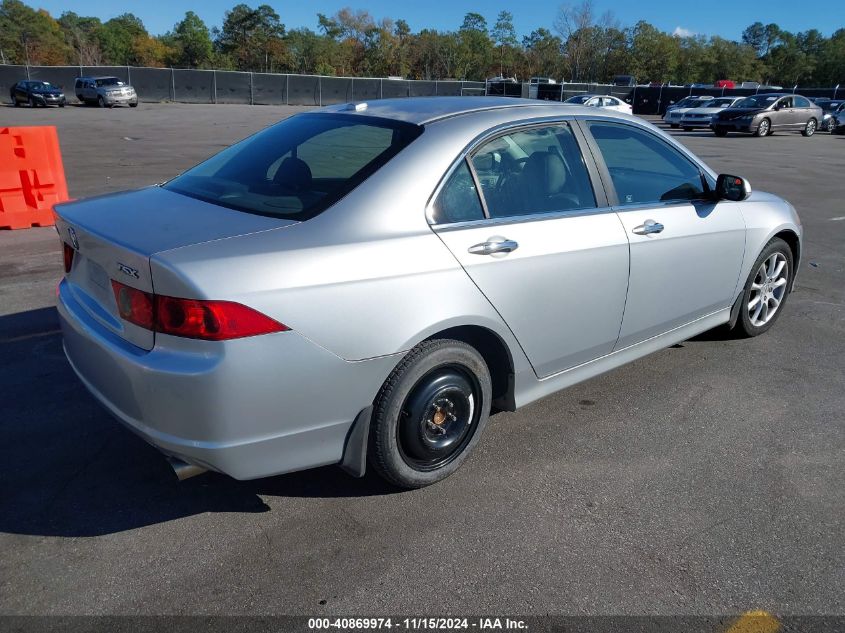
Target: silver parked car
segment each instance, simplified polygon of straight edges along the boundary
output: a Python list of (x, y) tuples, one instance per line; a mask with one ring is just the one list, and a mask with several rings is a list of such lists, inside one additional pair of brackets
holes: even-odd
[(733, 105), (741, 99), (741, 97), (721, 97), (704, 101), (700, 106), (689, 109), (685, 109), (680, 119), (680, 126), (687, 131), (697, 128), (709, 128), (716, 113)]
[(172, 458), (178, 469), (212, 469), (244, 480), (334, 463), (360, 476), (368, 460), (386, 479), (402, 487), (420, 487), (442, 479), (457, 469), (478, 441), (491, 413), (510, 410), (725, 323), (742, 337), (764, 333), (776, 321), (790, 292), (800, 257), (802, 228), (793, 206), (774, 195), (752, 191), (744, 178), (716, 174), (680, 144), (642, 119), (601, 109), (506, 98), (439, 97), (335, 106), (291, 117), (231, 147), (163, 185), (58, 205), (56, 226), (63, 242), (66, 273), (57, 290), (66, 356), (85, 386), (117, 419)]
[(662, 117), (664, 122), (668, 124), (673, 128), (678, 128), (685, 113), (690, 110), (702, 107), (709, 102), (713, 100), (713, 97), (701, 97), (690, 101), (682, 100), (686, 102), (682, 105), (668, 109)]
[(135, 89), (117, 77), (104, 76), (102, 77), (77, 77), (75, 83), (75, 93), (78, 100), (85, 104), (95, 104), (102, 108), (118, 105), (128, 105), (132, 107), (137, 107), (138, 99)]
[(801, 95), (775, 93), (749, 96), (720, 112), (713, 118), (711, 126), (717, 136), (725, 136), (730, 132), (750, 133), (760, 137), (770, 135), (777, 131), (800, 131), (804, 137), (812, 136), (818, 128), (823, 115), (822, 109)]

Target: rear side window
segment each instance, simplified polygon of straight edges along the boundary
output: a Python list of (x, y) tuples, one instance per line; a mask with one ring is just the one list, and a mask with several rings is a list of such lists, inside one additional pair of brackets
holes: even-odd
[(699, 168), (675, 148), (646, 131), (638, 130), (633, 126), (593, 121), (588, 123), (590, 131), (597, 144), (609, 172), (621, 205), (700, 199), (704, 194), (704, 186)]
[(557, 124), (520, 130), (497, 138), (481, 147), (471, 156), (490, 218), (498, 218), (548, 212), (596, 208), (596, 201), (586, 166), (579, 147), (568, 124)]
[(483, 219), (484, 215), (476, 187), (465, 159), (453, 172), (439, 194), (434, 205), (432, 217), (433, 223), (438, 224), (450, 223)]
[(808, 108), (812, 106), (809, 100), (801, 96), (796, 96), (793, 98), (794, 102), (794, 107), (803, 108)]
[(287, 119), (227, 149), (164, 185), (166, 189), (236, 210), (288, 219), (303, 220), (313, 217), (333, 204), (365, 180), (422, 133), (423, 127), (399, 121), (356, 115), (332, 114), (302, 114)]

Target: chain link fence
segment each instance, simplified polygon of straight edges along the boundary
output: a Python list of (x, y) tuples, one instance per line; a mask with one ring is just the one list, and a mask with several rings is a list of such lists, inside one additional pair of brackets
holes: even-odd
[(355, 101), (361, 101), (400, 97), (481, 95), (485, 94), (485, 83), (466, 81), (427, 81), (373, 78), (361, 78), (207, 70), (114, 66), (46, 66), (0, 65), (0, 91), (6, 95), (17, 81), (28, 79), (46, 81), (63, 88), (68, 98), (73, 100), (75, 78), (82, 76), (114, 76), (134, 87), (141, 102), (171, 101), (176, 102), (216, 104), (297, 105), (318, 106)]
[[(689, 95), (746, 96), (771, 89), (736, 88), (696, 88), (672, 86), (646, 86), (624, 87), (605, 84), (583, 83), (535, 84), (505, 82), (482, 82), (447, 80), (434, 81), (373, 78), (331, 77), (327, 76), (119, 66), (46, 66), (0, 65), (0, 94), (7, 94), (16, 82), (24, 79), (41, 80), (63, 87), (68, 98), (73, 100), (75, 78), (81, 76), (116, 76), (136, 89), (140, 101), (147, 102), (173, 101), (186, 103), (320, 106), (355, 101), (368, 101), (385, 98), (429, 96), (473, 96), (494, 95), (562, 101), (579, 94), (603, 94), (615, 96), (631, 104), (635, 114), (663, 114), (668, 106)], [(803, 88), (791, 90), (808, 97), (841, 97), (838, 86), (834, 88)]]

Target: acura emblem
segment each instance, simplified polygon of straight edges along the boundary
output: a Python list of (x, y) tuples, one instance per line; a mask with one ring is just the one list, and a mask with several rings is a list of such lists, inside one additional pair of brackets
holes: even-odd
[(68, 233), (73, 249), (79, 251), (79, 245), (75, 230), (71, 227), (68, 227)]

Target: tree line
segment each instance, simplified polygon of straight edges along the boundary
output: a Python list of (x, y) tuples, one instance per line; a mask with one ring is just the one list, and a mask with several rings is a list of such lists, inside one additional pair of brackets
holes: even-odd
[(815, 29), (793, 34), (774, 24), (754, 23), (745, 29), (739, 42), (716, 36), (664, 32), (645, 21), (623, 27), (610, 12), (598, 15), (591, 0), (582, 0), (579, 5), (562, 5), (547, 25), (518, 37), (510, 11), (500, 11), (493, 21), (478, 12), (469, 12), (455, 30), (424, 29), (413, 33), (405, 19), (375, 18), (366, 11), (344, 8), (331, 15), (318, 14), (318, 30), (286, 27), (280, 15), (268, 4), (254, 8), (240, 3), (224, 13), (221, 27), (210, 28), (191, 10), (167, 34), (151, 35), (137, 16), (129, 12), (106, 21), (68, 11), (57, 18), (17, 0), (1, 0), (0, 5), (0, 63), (48, 65), (122, 65), (176, 67), (326, 75), (479, 80), (498, 75), (526, 80), (534, 75), (569, 81), (607, 82), (619, 74), (632, 74), (641, 82), (706, 83), (726, 79), (784, 85), (829, 86), (845, 82), (845, 29), (838, 29), (828, 38)]

